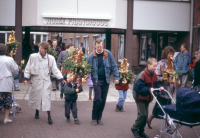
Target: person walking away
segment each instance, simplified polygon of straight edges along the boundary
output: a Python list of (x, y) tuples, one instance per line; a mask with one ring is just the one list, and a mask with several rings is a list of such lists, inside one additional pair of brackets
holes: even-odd
[(180, 74), (181, 82), (181, 87), (185, 87), (186, 85), (187, 80), (190, 69), (189, 66), (191, 63), (192, 58), (191, 54), (187, 51), (187, 46), (186, 44), (182, 44), (180, 50), (181, 48), (181, 52), (179, 53), (178, 54), (175, 59), (174, 61), (174, 65), (175, 71), (179, 71), (181, 75)]
[(102, 116), (106, 101), (108, 91), (109, 87), (110, 79), (111, 72), (115, 78), (115, 79), (114, 83), (117, 84), (119, 83), (119, 74), (118, 70), (117, 65), (113, 56), (111, 52), (110, 51), (103, 48), (104, 47), (103, 42), (101, 39), (96, 39), (95, 44), (95, 50), (87, 57), (87, 61), (92, 65), (93, 69), (91, 74), (91, 78), (93, 82), (94, 90), (94, 97), (93, 104), (92, 117), (91, 124), (94, 125), (98, 125), (96, 124), (103, 125), (102, 118)]
[(136, 97), (135, 99), (137, 107), (137, 118), (131, 129), (132, 132), (136, 138), (140, 138), (141, 137), (146, 138), (150, 138), (143, 132), (145, 131), (144, 128), (145, 128), (148, 115), (148, 113), (149, 103), (153, 100), (153, 96), (150, 92), (154, 92), (154, 88), (160, 88), (160, 90), (164, 90), (163, 86), (162, 88), (157, 81), (157, 76), (155, 72), (157, 65), (157, 60), (154, 58), (149, 58), (147, 61), (147, 67), (140, 73), (137, 75), (141, 77), (135, 81), (134, 89), (136, 93)]
[(81, 43), (79, 47), (80, 48), (82, 48), (83, 53), (85, 56), (85, 46), (84, 48), (83, 43)]
[(29, 92), (29, 99), (28, 104), (31, 108), (36, 109), (35, 118), (35, 119), (39, 119), (39, 111), (41, 107), (43, 111), (47, 111), (48, 117), (48, 123), (52, 125), (52, 121), (50, 113), (51, 107), (51, 82), (50, 78), (51, 72), (55, 75), (57, 79), (59, 79), (62, 83), (66, 83), (66, 82), (63, 78), (61, 73), (57, 67), (56, 64), (55, 58), (52, 56), (47, 54), (47, 53), (49, 46), (47, 42), (41, 42), (39, 45), (39, 53), (37, 53), (31, 54), (27, 64), (25, 68), (24, 75), (24, 84), (27, 85), (27, 81), (31, 78), (31, 82)]
[(4, 108), (5, 115), (4, 120), (4, 124), (11, 123), (12, 121), (13, 120), (9, 119), (9, 111), (11, 107), (12, 109), (12, 91), (14, 83), (13, 82), (13, 76), (18, 74), (19, 73), (19, 69), (18, 66), (13, 59), (13, 58), (6, 56), (7, 48), (3, 43), (0, 43), (0, 77), (0, 107), (1, 109)]

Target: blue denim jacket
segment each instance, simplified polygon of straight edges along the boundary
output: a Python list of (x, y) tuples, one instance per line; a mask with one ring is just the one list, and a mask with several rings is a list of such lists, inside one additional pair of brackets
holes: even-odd
[(191, 63), (192, 57), (190, 53), (188, 51), (184, 56), (182, 52), (180, 52), (176, 57), (174, 63), (175, 71), (181, 71), (181, 74), (184, 75), (188, 75), (189, 74), (189, 70), (190, 70), (189, 66)]
[[(107, 83), (110, 83), (110, 80), (111, 72), (115, 78), (115, 80), (119, 80), (119, 74), (117, 65), (114, 58), (112, 54), (109, 50), (104, 49), (103, 52), (103, 60), (105, 71), (106, 79)], [(87, 61), (92, 65), (93, 69), (92, 73), (91, 74), (91, 79), (92, 79), (94, 84), (96, 85), (98, 81), (98, 58), (95, 50), (94, 52), (93, 52), (87, 57)]]

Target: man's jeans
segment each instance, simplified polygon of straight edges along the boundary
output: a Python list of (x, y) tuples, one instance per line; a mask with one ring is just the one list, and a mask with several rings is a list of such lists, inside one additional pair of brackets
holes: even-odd
[(19, 80), (18, 79), (14, 79), (14, 90), (19, 90)]
[(98, 82), (95, 86), (94, 84), (94, 98), (93, 103), (92, 118), (94, 120), (101, 120), (103, 111), (105, 106), (107, 95), (109, 87), (109, 83), (106, 82), (106, 80), (98, 80)]
[(181, 87), (186, 87), (186, 83), (187, 81), (188, 75), (182, 75), (181, 77), (180, 75), (181, 81)]
[(126, 97), (127, 97), (127, 91), (118, 90), (119, 94), (119, 98), (117, 103), (115, 104), (119, 106), (119, 108), (120, 108), (124, 105)]

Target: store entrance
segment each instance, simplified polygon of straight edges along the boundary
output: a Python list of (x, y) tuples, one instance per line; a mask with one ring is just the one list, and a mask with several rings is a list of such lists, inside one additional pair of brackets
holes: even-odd
[(172, 46), (176, 51), (177, 47), (177, 33), (158, 33), (158, 46), (157, 44), (158, 48), (158, 52), (156, 53), (158, 53), (157, 57), (158, 61), (162, 59), (161, 58), (162, 51), (165, 47), (169, 45)]

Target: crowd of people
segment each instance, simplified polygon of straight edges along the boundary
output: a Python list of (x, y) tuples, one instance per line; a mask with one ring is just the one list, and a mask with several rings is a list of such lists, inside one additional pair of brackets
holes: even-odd
[[(69, 124), (70, 122), (70, 111), (71, 109), (75, 124), (80, 124), (77, 113), (77, 106), (76, 101), (78, 98), (78, 93), (83, 92), (81, 80), (79, 77), (74, 81), (70, 79), (71, 76), (61, 67), (62, 59), (68, 56), (70, 50), (74, 48), (74, 44), (71, 43), (66, 46), (58, 47), (56, 38), (52, 41), (42, 42), (38, 45), (38, 49), (36, 49), (34, 44), (31, 45), (32, 53), (29, 58), (24, 71), (24, 83), (26, 86), (31, 77), (29, 93), (29, 100), (28, 105), (35, 110), (35, 119), (39, 119), (39, 110), (47, 111), (49, 125), (53, 123), (50, 112), (51, 110), (51, 91), (59, 90), (59, 81), (60, 83), (60, 98), (65, 98), (65, 116)], [(147, 61), (147, 65), (143, 71), (137, 75), (137, 77), (134, 82), (134, 86), (133, 90), (137, 93), (134, 98), (137, 106), (137, 118), (131, 129), (131, 130), (136, 138), (144, 137), (145, 138), (149, 137), (144, 133), (145, 129), (146, 123), (151, 130), (152, 128), (151, 123), (154, 117), (156, 117), (157, 111), (157, 102), (155, 105), (151, 114), (148, 118), (148, 111), (149, 105), (153, 98), (150, 92), (154, 92), (154, 88), (160, 88), (160, 92), (155, 93), (159, 101), (163, 105), (172, 103), (162, 90), (166, 89), (173, 94), (177, 92), (176, 83), (172, 84), (170, 82), (173, 76), (170, 76), (167, 82), (162, 80), (164, 76), (163, 72), (168, 66), (168, 59), (173, 57), (175, 52), (174, 48), (170, 46), (166, 46), (162, 52), (161, 59), (158, 63), (155, 58), (150, 57)], [(119, 75), (118, 68), (112, 53), (108, 50), (104, 49), (103, 41), (100, 39), (95, 40), (95, 51), (89, 54), (86, 59), (93, 69), (87, 80), (89, 89), (89, 100), (92, 100), (92, 89), (94, 94), (92, 113), (91, 125), (103, 125), (102, 118), (108, 92), (110, 81), (111, 72), (115, 78), (114, 82), (118, 91), (119, 95), (115, 110), (117, 112), (124, 111), (124, 105), (130, 81), (124, 84), (119, 80)], [(15, 83), (15, 91), (19, 90), (18, 85), (19, 81), (17, 81), (21, 70), (19, 70), (18, 66), (11, 57), (6, 56), (7, 49), (4, 44), (0, 44), (0, 66), (4, 66), (4, 68), (0, 68), (0, 107), (4, 108), (5, 114), (4, 124), (11, 122), (13, 121), (9, 117), (9, 110), (12, 106), (12, 96), (13, 80)], [(200, 56), (199, 52), (195, 52), (194, 59), (187, 50), (187, 44), (181, 44), (181, 51), (174, 60), (174, 70), (180, 72), (179, 76), (181, 80), (181, 87), (185, 87), (188, 76), (192, 69), (192, 77), (194, 80), (193, 86), (198, 86), (200, 83), (200, 74), (198, 70), (200, 69)], [(59, 53), (58, 54), (57, 60), (51, 55), (46, 52), (51, 48)], [(85, 48), (81, 42), (80, 49), (81, 47), (85, 55)], [(56, 79), (51, 80), (51, 75), (55, 75)], [(15, 80), (12, 79), (15, 74)], [(62, 74), (68, 74), (65, 76)]]

